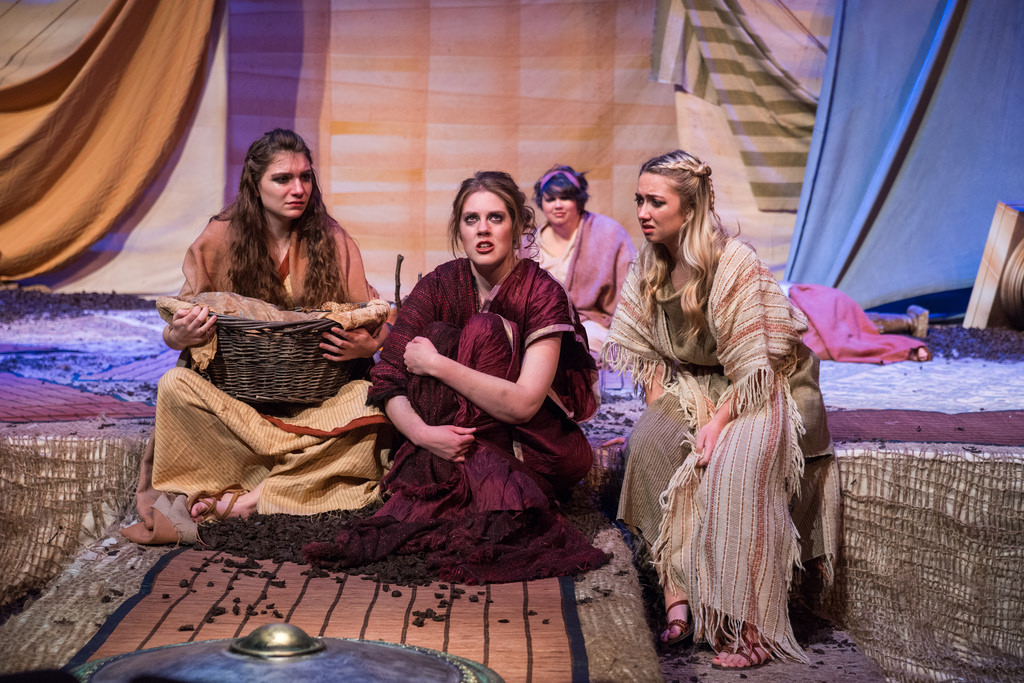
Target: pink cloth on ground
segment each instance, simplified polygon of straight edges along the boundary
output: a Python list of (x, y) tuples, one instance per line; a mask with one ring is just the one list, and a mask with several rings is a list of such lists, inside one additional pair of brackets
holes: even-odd
[(886, 364), (908, 360), (912, 350), (927, 346), (924, 341), (913, 337), (891, 334), (880, 334), (874, 324), (855, 301), (839, 290), (826, 286), (811, 284), (792, 284), (788, 293), (790, 300), (806, 314), (810, 327), (802, 339), (821, 359), (835, 361)]

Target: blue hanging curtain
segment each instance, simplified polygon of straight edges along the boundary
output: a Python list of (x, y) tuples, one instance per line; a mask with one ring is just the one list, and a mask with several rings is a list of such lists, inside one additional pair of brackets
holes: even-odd
[(997, 203), (1024, 200), (1024, 2), (1013, 0), (862, 0), (854, 3), (841, 0), (836, 7), (825, 76), (785, 276), (786, 280), (837, 286), (865, 307), (973, 286)]

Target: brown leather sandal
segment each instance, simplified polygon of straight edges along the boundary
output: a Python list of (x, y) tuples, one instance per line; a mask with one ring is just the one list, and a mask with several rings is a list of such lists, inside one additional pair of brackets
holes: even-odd
[(742, 666), (728, 666), (716, 663), (712, 660), (712, 668), (722, 670), (732, 670), (743, 671), (758, 668), (769, 662), (772, 659), (770, 653), (758, 643), (750, 643), (746, 642), (741, 639), (725, 649), (717, 653), (717, 655), (737, 655), (746, 660), (747, 664)]
[[(690, 621), (679, 619), (674, 619), (668, 622), (665, 630), (662, 634), (669, 632), (673, 627), (680, 628), (680, 635), (660, 641), (666, 645), (673, 645), (691, 637), (694, 632), (694, 627), (691, 614)], [(666, 607), (666, 617), (671, 610), (676, 607), (682, 605), (689, 607), (688, 601), (684, 599), (674, 602)]]

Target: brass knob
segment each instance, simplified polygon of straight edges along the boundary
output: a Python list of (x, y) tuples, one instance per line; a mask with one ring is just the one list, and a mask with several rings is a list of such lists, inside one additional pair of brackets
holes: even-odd
[(315, 653), (324, 649), (325, 645), (321, 639), (310, 637), (302, 629), (290, 624), (283, 623), (263, 625), (254, 630), (247, 636), (233, 641), (229, 649), (233, 652), (250, 656), (264, 658), (290, 657)]

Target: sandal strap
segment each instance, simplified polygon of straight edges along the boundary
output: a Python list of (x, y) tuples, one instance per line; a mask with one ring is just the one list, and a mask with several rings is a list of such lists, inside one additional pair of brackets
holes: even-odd
[[(223, 513), (219, 513), (215, 512), (216, 517), (222, 520), (228, 518), (239, 496), (243, 491), (240, 489), (230, 491), (231, 496), (227, 506)], [(216, 510), (216, 504), (213, 509)]]
[[(186, 504), (189, 513), (197, 503), (202, 503), (205, 507), (201, 515), (203, 522), (212, 519), (224, 519), (228, 517), (239, 495), (247, 492), (238, 484), (232, 484), (215, 493), (205, 492), (199, 492), (189, 496)], [(216, 504), (230, 493), (231, 497), (224, 513), (218, 513)]]
[[(771, 657), (770, 653), (764, 648), (758, 644), (745, 642), (741, 640), (732, 643), (718, 654), (729, 654), (743, 657), (748, 664), (744, 667), (734, 667), (740, 669), (754, 667), (758, 666), (768, 661)], [(759, 654), (759, 649), (764, 655)]]

